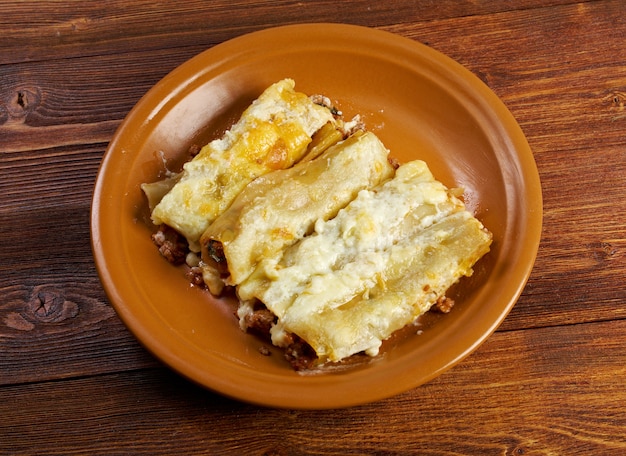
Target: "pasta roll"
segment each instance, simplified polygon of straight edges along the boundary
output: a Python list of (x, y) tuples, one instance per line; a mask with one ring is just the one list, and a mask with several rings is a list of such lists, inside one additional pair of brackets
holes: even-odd
[(199, 239), (208, 226), (227, 208), (248, 183), (260, 176), (274, 170), (288, 168), (303, 157), (314, 133), (327, 123), (335, 121), (329, 109), (316, 104), (306, 95), (295, 91), (295, 82), (289, 78), (271, 85), (246, 109), (238, 122), (220, 138), (204, 146), (196, 157), (184, 165), (181, 178), (156, 206), (152, 212), (152, 220), (156, 225), (165, 224), (173, 228), (186, 237), (192, 251), (200, 251)]
[[(239, 297), (244, 300), (259, 299), (279, 319), (272, 331), (273, 343), (280, 346), (285, 335), (293, 332), (311, 345), (322, 359), (338, 360), (364, 349), (372, 354), (393, 331), (409, 323), (426, 310), (453, 284), (462, 276), (470, 273), (471, 267), (489, 248), (490, 235), (475, 218), (465, 210), (463, 203), (441, 183), (435, 180), (423, 161), (415, 161), (400, 166), (394, 178), (374, 189), (364, 190), (333, 219), (316, 223), (314, 233), (286, 250), (279, 262), (262, 262), (247, 280), (239, 286)], [(400, 282), (405, 275), (411, 278), (418, 276), (429, 282), (429, 293), (413, 288), (411, 280)], [(458, 231), (476, 251), (459, 248), (463, 243), (450, 241)], [(427, 301), (420, 295), (427, 293)]]
[(287, 331), (297, 334), (310, 344), (322, 360), (337, 361), (356, 353), (363, 351), (372, 356), (377, 354), (382, 343), (396, 331), (411, 323), (430, 308), (455, 283), (462, 277), (472, 275), (472, 265), (489, 250), (490, 237), (479, 222), (465, 210), (448, 216), (433, 225), (380, 253), (379, 260), (373, 274), (377, 279), (368, 283), (369, 287), (361, 291), (345, 302), (336, 302), (317, 311), (311, 309), (305, 299), (289, 308), (279, 323), (283, 328), (276, 328), (274, 332)]
[[(371, 188), (392, 177), (394, 170), (388, 159), (388, 151), (373, 133), (360, 133), (332, 146), (316, 159), (299, 163), (289, 169), (272, 172), (258, 178), (247, 186), (228, 209), (210, 225), (201, 238), (203, 261), (211, 268), (215, 268), (215, 243), (219, 243), (218, 249), (223, 251), (230, 275), (227, 281), (229, 285), (238, 285), (247, 279), (259, 262), (277, 262), (282, 255), (282, 251), (312, 232), (314, 223), (332, 218), (342, 208), (355, 198), (360, 190)], [(238, 291), (245, 295), (245, 288)]]

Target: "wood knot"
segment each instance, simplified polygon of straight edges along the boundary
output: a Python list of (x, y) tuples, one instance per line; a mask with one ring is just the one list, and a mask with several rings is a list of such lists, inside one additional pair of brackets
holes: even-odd
[(76, 317), (79, 312), (79, 308), (77, 304), (71, 301), (66, 300), (62, 293), (55, 289), (44, 287), (36, 287), (33, 291), (26, 305), (25, 313), (24, 317), (34, 323), (57, 323), (67, 319)]
[(618, 248), (613, 245), (612, 243), (604, 241), (594, 242), (587, 245), (591, 252), (591, 255), (598, 261), (602, 261), (609, 260), (615, 257), (618, 252)]
[(38, 87), (21, 86), (23, 87), (18, 87), (14, 90), (11, 98), (7, 104), (7, 110), (9, 115), (13, 118), (22, 118), (26, 116), (37, 108), (41, 101), (41, 93)]
[(617, 111), (623, 111), (626, 104), (626, 93), (620, 90), (611, 90), (604, 98), (604, 102), (608, 104), (612, 110)]

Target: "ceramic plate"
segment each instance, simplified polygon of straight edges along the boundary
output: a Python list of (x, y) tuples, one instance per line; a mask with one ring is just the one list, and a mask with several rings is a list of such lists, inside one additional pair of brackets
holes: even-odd
[[(540, 183), (531, 151), (516, 121), (498, 98), (481, 81), (453, 60), (415, 41), (373, 29), (345, 25), (311, 24), (276, 28), (245, 35), (209, 49), (174, 70), (146, 94), (123, 121), (106, 151), (97, 180), (92, 206), (92, 242), (97, 268), (108, 297), (123, 321), (145, 347), (181, 375), (224, 395), (260, 405), (291, 408), (330, 408), (352, 406), (382, 399), (421, 385), (449, 369), (479, 346), (499, 326), (518, 298), (532, 269), (540, 238), (542, 211)], [(267, 86), (285, 77), (294, 78), (297, 90), (311, 94), (326, 94), (349, 118), (357, 112), (399, 160), (424, 159), (437, 178), (449, 186), (463, 186), (467, 205), (494, 235), (493, 250), (478, 263), (474, 275), (454, 288), (455, 308), (446, 316), (429, 315), (420, 326), (387, 341), (377, 358), (360, 358), (349, 366), (304, 375), (294, 372), (283, 359), (280, 350), (272, 348), (269, 356), (260, 353), (260, 347), (269, 345), (239, 329), (232, 299), (215, 299), (206, 291), (190, 285), (182, 268), (175, 268), (162, 259), (149, 238), (153, 230), (140, 184), (157, 180), (164, 176), (164, 163), (172, 170), (180, 167), (190, 145), (199, 144), (220, 136)]]

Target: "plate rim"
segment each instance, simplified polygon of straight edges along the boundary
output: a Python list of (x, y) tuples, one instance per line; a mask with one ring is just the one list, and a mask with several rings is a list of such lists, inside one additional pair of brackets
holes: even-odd
[[(484, 342), (498, 327), (518, 300), (531, 274), (540, 243), (543, 208), (538, 170), (531, 149), (520, 127), (506, 106), (484, 82), (455, 60), (417, 41), (385, 31), (357, 25), (326, 23), (312, 23), (273, 27), (245, 34), (216, 45), (191, 58), (171, 71), (146, 93), (129, 112), (115, 132), (105, 152), (96, 178), (91, 209), (91, 227), (92, 249), (99, 277), (109, 300), (124, 323), (144, 347), (180, 374), (201, 385), (228, 397), (263, 406), (298, 408), (339, 408), (381, 400), (428, 382), (457, 364)], [(183, 83), (174, 84), (185, 69), (200, 61), (210, 60), (211, 56), (270, 36), (309, 33), (322, 30), (327, 33), (366, 35), (372, 39), (385, 41), (392, 47), (396, 46), (409, 53), (424, 54), (433, 57), (437, 65), (448, 66), (472, 88), (479, 90), (478, 96), (501, 116), (505, 116), (509, 119), (507, 132), (514, 136), (509, 139), (516, 144), (517, 158), (524, 162), (522, 167), (531, 181), (530, 189), (534, 195), (539, 197), (534, 206), (532, 249), (523, 260), (527, 264), (525, 272), (511, 298), (487, 330), (468, 347), (444, 365), (423, 376), (420, 381), (413, 384), (408, 380), (379, 392), (368, 391), (365, 401), (360, 394), (357, 399), (347, 395), (331, 404), (317, 404), (298, 397), (286, 397), (282, 394), (268, 394), (260, 398), (256, 389), (252, 390), (232, 375), (220, 381), (214, 377), (208, 383), (197, 366), (185, 365), (176, 355), (155, 344), (145, 326), (137, 320), (136, 309), (128, 308), (107, 266), (111, 259), (101, 248), (102, 239), (100, 209), (106, 196), (105, 189), (106, 170), (113, 158), (120, 135), (133, 118), (158, 111), (169, 100), (162, 100), (155, 105), (152, 97), (157, 88), (173, 84), (177, 90), (183, 90), (197, 75), (186, 76)], [(327, 390), (329, 382), (331, 387), (337, 387), (337, 376), (331, 382), (327, 376), (319, 376), (311, 382), (311, 391)], [(517, 148), (520, 144), (524, 150), (521, 157)], [(242, 57), (233, 55), (233, 62)], [(176, 92), (172, 91), (167, 99), (173, 97)], [(281, 379), (271, 378), (275, 382)], [(513, 132), (508, 130), (513, 125)]]

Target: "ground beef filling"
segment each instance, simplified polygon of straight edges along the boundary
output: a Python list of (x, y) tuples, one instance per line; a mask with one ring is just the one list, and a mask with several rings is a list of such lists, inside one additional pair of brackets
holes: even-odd
[[(185, 264), (189, 249), (186, 239), (174, 229), (166, 225), (161, 225), (156, 233), (152, 234), (152, 239), (162, 256), (169, 262), (175, 265)], [(291, 334), (288, 345), (284, 350), (284, 356), (294, 370), (305, 370), (312, 367), (317, 359), (317, 355), (311, 346), (298, 336)], [(266, 340), (271, 341), (270, 329), (276, 322), (276, 316), (259, 301), (253, 312), (245, 317), (244, 325), (248, 331)], [(212, 240), (207, 246), (210, 255), (220, 273), (228, 274), (228, 267), (221, 243)], [(192, 284), (201, 287), (205, 286), (202, 275), (202, 268), (197, 266), (190, 266), (185, 275)]]
[(223, 276), (227, 276), (229, 273), (227, 261), (224, 252), (222, 243), (214, 240), (210, 240), (206, 245), (209, 258), (213, 263), (218, 272)]
[(455, 304), (455, 300), (446, 297), (441, 295), (432, 307), (431, 310), (441, 313), (446, 314), (450, 312)]
[(185, 237), (172, 228), (166, 225), (161, 225), (158, 231), (152, 235), (152, 240), (157, 247), (162, 256), (169, 262), (175, 265), (179, 265), (184, 264), (189, 251), (188, 244)]
[[(306, 342), (295, 334), (288, 334), (288, 344), (284, 350), (284, 356), (287, 361), (295, 371), (310, 369), (315, 363), (318, 358), (313, 348)], [(270, 330), (277, 320), (274, 314), (260, 302), (257, 302), (253, 311), (244, 317), (244, 327), (246, 327), (248, 332), (252, 333), (266, 340), (271, 341)]]

